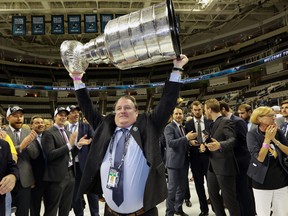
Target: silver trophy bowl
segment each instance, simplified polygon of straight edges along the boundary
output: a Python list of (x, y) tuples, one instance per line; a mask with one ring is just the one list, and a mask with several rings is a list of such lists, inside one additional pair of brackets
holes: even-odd
[(109, 21), (105, 27), (103, 34), (83, 45), (83, 44), (77, 41), (64, 41), (61, 45), (60, 49), (62, 61), (66, 69), (70, 72), (85, 72), (90, 63), (100, 64), (101, 63), (111, 63), (116, 67), (122, 70), (137, 67), (148, 65), (172, 59), (179, 57), (181, 52), (178, 28), (174, 11), (172, 0), (166, 0), (166, 2), (154, 5)]

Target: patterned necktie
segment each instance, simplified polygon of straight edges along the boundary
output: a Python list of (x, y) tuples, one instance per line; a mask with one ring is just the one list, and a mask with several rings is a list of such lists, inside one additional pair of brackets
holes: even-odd
[(15, 129), (14, 132), (15, 137), (16, 141), (16, 144), (17, 146), (20, 145), (20, 141), (19, 134), (20, 133), (19, 129)]
[(284, 122), (282, 128), (281, 129), (283, 132), (286, 137), (286, 134), (288, 122)]
[[(68, 137), (65, 131), (63, 130), (65, 129), (60, 129), (61, 134), (65, 142), (65, 144), (69, 143)], [(73, 164), (73, 159), (71, 151), (69, 151), (69, 158), (68, 167), (71, 167)]]
[[(122, 161), (122, 159), (124, 152), (126, 136), (128, 131), (128, 129), (124, 128), (121, 129), (122, 133), (122, 134), (117, 144), (115, 154), (114, 163), (114, 167), (118, 168)], [(124, 170), (123, 163), (119, 170), (120, 176), (119, 182), (117, 187), (113, 189), (113, 193), (112, 198), (116, 205), (119, 206), (123, 203), (124, 198), (123, 193), (123, 182)]]
[(200, 120), (198, 120), (197, 123), (197, 139), (198, 143), (202, 144), (203, 143), (202, 132)]
[(60, 129), (61, 134), (65, 142), (65, 143), (69, 143), (69, 141), (67, 135), (65, 133), (64, 129)]
[(180, 133), (182, 137), (186, 135), (185, 134), (184, 129), (182, 125), (179, 125), (179, 127)]

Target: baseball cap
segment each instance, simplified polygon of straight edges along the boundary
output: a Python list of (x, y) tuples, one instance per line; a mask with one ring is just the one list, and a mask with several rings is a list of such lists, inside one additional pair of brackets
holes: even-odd
[(274, 111), (280, 111), (280, 107), (276, 105), (271, 107), (273, 110)]
[(9, 106), (6, 113), (6, 117), (11, 116), (9, 115), (16, 113), (14, 112), (21, 111), (23, 114), (24, 112), (23, 108), (17, 105), (14, 105), (10, 107)]
[(63, 107), (59, 107), (57, 108), (56, 108), (54, 113), (54, 117), (58, 114), (63, 111), (66, 112), (67, 116), (69, 113), (69, 111)]
[(69, 112), (70, 112), (74, 109), (78, 110), (79, 112), (80, 110), (80, 109), (78, 105), (69, 105), (71, 106), (67, 106), (66, 110)]

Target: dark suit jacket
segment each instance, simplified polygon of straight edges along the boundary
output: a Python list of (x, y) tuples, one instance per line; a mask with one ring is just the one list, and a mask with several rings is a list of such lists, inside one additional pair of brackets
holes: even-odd
[(236, 175), (238, 172), (238, 168), (236, 160), (233, 151), (235, 140), (236, 134), (235, 136), (234, 126), (233, 122), (229, 119), (225, 117), (220, 116), (216, 120), (213, 124), (213, 125), (210, 132), (211, 137), (216, 139), (220, 144), (221, 146), (221, 150), (213, 151), (210, 152), (209, 159), (209, 165), (208, 169), (213, 170), (216, 175)]
[[(199, 155), (205, 155), (205, 153), (200, 153), (199, 151), (199, 147), (197, 146), (190, 146), (190, 155), (191, 159), (197, 159)], [(197, 132), (196, 131), (196, 126), (195, 128), (194, 118), (193, 118), (187, 122), (186, 121), (185, 128), (186, 133), (190, 132), (191, 131)], [(206, 119), (208, 118), (204, 118), (204, 121), (205, 129), (208, 133), (209, 132), (210, 126), (212, 122), (213, 121)]]
[[(81, 121), (79, 121), (78, 124), (78, 136), (77, 141), (78, 141), (85, 135), (87, 135), (87, 139), (93, 138), (94, 135), (94, 131), (91, 125), (84, 123)], [(79, 148), (78, 152), (74, 152), (78, 154), (79, 164), (81, 170), (82, 170), (83, 172), (86, 161), (86, 157), (87, 158), (90, 146), (91, 145), (84, 145), (80, 150)]]
[[(160, 155), (159, 141), (159, 137), (175, 107), (181, 84), (179, 83), (166, 81), (165, 87), (162, 98), (158, 104), (154, 109), (152, 113), (148, 113), (140, 114), (130, 131), (132, 135), (143, 151), (150, 169), (149, 175), (146, 184), (144, 194), (145, 200), (143, 197), (144, 209), (146, 210), (150, 209), (166, 199), (167, 193), (167, 189), (165, 175), (165, 168)], [(90, 190), (100, 196), (102, 192), (100, 174), (100, 167), (108, 147), (110, 141), (116, 128), (116, 125), (114, 120), (115, 114), (110, 114), (104, 117), (101, 114), (93, 105), (91, 100), (89, 97), (87, 89), (78, 89), (76, 94), (80, 108), (89, 122), (95, 130), (95, 134), (91, 145), (79, 190), (80, 195)]]
[[(2, 178), (9, 174), (14, 174), (17, 180), (19, 179), (19, 172), (16, 164), (12, 158), (12, 156), (9, 144), (5, 141), (1, 139), (0, 140), (0, 180), (1, 182)], [(0, 195), (0, 215), (5, 215), (5, 195)]]
[[(43, 149), (46, 155), (47, 159), (47, 166), (44, 175), (44, 181), (58, 182), (62, 181), (67, 174), (68, 170), (68, 164), (70, 159), (69, 154), (69, 150), (60, 132), (56, 126), (54, 126), (45, 131), (45, 132), (42, 137)], [(68, 138), (69, 138), (70, 132), (66, 130), (65, 131), (66, 133)], [(77, 150), (77, 148), (73, 148), (73, 151)]]
[(250, 161), (250, 154), (248, 150), (246, 139), (247, 134), (248, 130), (247, 125), (245, 121), (239, 117), (235, 115), (232, 115), (230, 119), (234, 122), (236, 135), (236, 139), (234, 145), (234, 153), (236, 158), (240, 173), (244, 173), (246, 174)]
[[(46, 163), (45, 158), (44, 158), (42, 149), (40, 145), (40, 144), (36, 138), (31, 144), (32, 145), (36, 145), (34, 146), (38, 149), (39, 153), (38, 157), (31, 159), (31, 163), (34, 176), (35, 180), (35, 184), (37, 185), (38, 183), (43, 181), (43, 179), (46, 167)], [(43, 135), (46, 132), (43, 132), (42, 137)]]
[(179, 128), (176, 123), (172, 121), (172, 122), (168, 124), (165, 128), (164, 132), (166, 143), (166, 162), (165, 164), (167, 168), (170, 168), (179, 169), (184, 167), (185, 158), (189, 157), (188, 156), (189, 142), (186, 137), (181, 135)]
[[(6, 131), (7, 133), (11, 138), (18, 154), (18, 158), (17, 165), (19, 169), (20, 179), (21, 184), (24, 188), (32, 186), (35, 182), (31, 164), (30, 159), (32, 158), (36, 158), (39, 154), (39, 152), (37, 148), (33, 145), (28, 145), (27, 148), (20, 152), (20, 146), (15, 144), (17, 142), (14, 134), (10, 128), (11, 127), (6, 127)], [(21, 131), (20, 138), (20, 142), (22, 142), (24, 138), (30, 134), (30, 130), (29, 130), (22, 128)]]

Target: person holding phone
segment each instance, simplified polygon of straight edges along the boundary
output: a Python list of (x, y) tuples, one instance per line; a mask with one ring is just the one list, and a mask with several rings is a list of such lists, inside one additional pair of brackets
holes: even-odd
[(193, 115), (192, 119), (185, 123), (185, 127), (186, 133), (191, 131), (195, 133), (196, 138), (190, 142), (191, 146), (189, 150), (190, 154), (189, 160), (190, 166), (193, 176), (197, 195), (199, 200), (200, 208), (200, 212), (199, 216), (205, 216), (209, 214), (209, 209), (206, 196), (204, 184), (204, 179), (205, 177), (207, 182), (207, 173), (209, 161), (209, 157), (207, 153), (202, 153), (199, 148), (201, 144), (205, 142), (208, 137), (208, 131), (210, 127), (211, 121), (206, 118), (203, 114), (203, 105), (198, 101), (194, 101), (191, 105), (191, 112)]
[[(236, 191), (236, 176), (238, 173), (238, 166), (234, 154), (233, 149), (235, 142), (236, 138), (233, 121), (229, 119), (222, 116), (220, 110), (220, 105), (218, 100), (214, 99), (208, 99), (205, 103), (204, 107), (205, 113), (207, 118), (213, 121), (211, 128), (209, 132), (211, 137), (211, 142), (205, 144), (201, 144), (200, 148), (203, 151), (207, 151), (209, 152), (208, 179), (208, 188), (209, 196), (215, 212), (217, 216), (224, 216), (226, 215), (223, 204), (223, 199), (230, 214), (230, 215), (237, 216), (241, 216), (239, 204), (237, 200)], [(221, 190), (222, 197), (221, 198), (220, 191)]]

